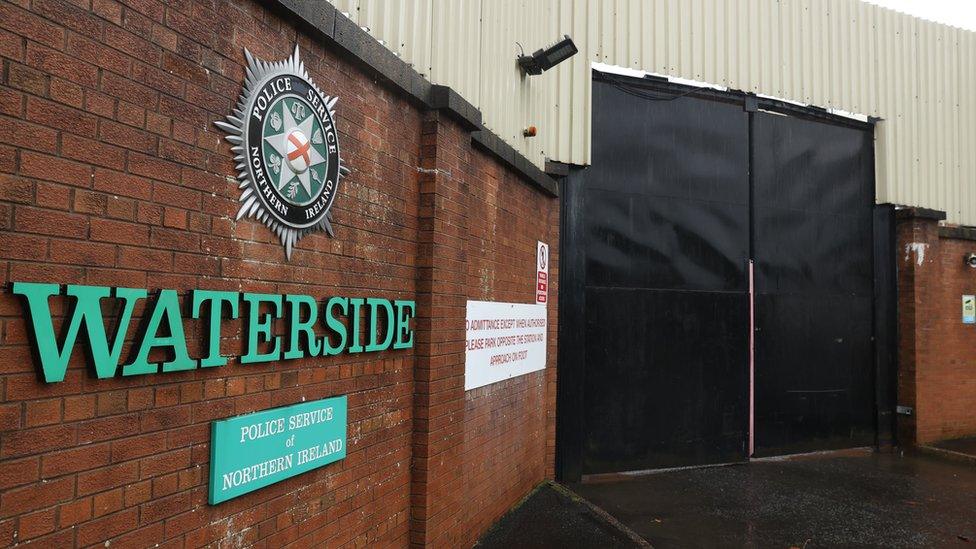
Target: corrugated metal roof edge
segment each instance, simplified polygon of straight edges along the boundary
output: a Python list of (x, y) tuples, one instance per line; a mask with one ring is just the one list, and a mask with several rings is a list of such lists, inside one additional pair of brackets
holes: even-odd
[(298, 19), (303, 25), (314, 30), (355, 60), (379, 76), (380, 80), (406, 95), (424, 108), (445, 111), (472, 133), (472, 141), (481, 145), (519, 174), (527, 184), (553, 197), (558, 196), (558, 185), (556, 181), (516, 151), (500, 137), (482, 124), (481, 112), (450, 87), (432, 84), (409, 65), (350, 19), (336, 10), (332, 4), (325, 2), (310, 3), (299, 0), (272, 0), (269, 5), (276, 5)]

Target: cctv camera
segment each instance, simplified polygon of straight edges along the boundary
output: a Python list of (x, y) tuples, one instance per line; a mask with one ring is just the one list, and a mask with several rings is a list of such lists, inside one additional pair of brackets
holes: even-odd
[(976, 253), (970, 252), (965, 254), (964, 259), (964, 264), (972, 268), (976, 268)]

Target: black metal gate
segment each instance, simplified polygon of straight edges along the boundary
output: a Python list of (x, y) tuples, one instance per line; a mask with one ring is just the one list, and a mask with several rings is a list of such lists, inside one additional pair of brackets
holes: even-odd
[(835, 125), (758, 112), (753, 115), (752, 147), (754, 192), (753, 211), (756, 299), (755, 422), (756, 456), (868, 445), (874, 441), (874, 397), (872, 347), (872, 237), (873, 175), (872, 135), (868, 132)]
[[(564, 479), (586, 474), (747, 460), (752, 432), (757, 455), (860, 445), (873, 440), (875, 403), (872, 352), (872, 244), (873, 160), (870, 126), (765, 113), (756, 98), (595, 73), (593, 92), (592, 166), (571, 174), (564, 186), (561, 266), (558, 461)], [(755, 303), (755, 361), (750, 360), (750, 303)], [(750, 259), (754, 260), (754, 294), (750, 294)], [(750, 419), (750, 390), (754, 390), (755, 420)], [(752, 363), (756, 382), (749, 387)]]

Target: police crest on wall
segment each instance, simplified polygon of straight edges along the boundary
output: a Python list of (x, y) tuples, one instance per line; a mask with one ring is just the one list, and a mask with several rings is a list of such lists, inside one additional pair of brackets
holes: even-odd
[(245, 48), (247, 63), (244, 87), (232, 115), (214, 123), (226, 133), (236, 157), (241, 193), (237, 220), (246, 216), (260, 219), (280, 238), (289, 259), (296, 242), (311, 231), (319, 229), (334, 237), (329, 211), (337, 192), (340, 177), (349, 172), (341, 163), (338, 139), (334, 121), (334, 108), (338, 98), (324, 95), (310, 78), (301, 60), (297, 45), (294, 54), (287, 60), (271, 63), (256, 58)]

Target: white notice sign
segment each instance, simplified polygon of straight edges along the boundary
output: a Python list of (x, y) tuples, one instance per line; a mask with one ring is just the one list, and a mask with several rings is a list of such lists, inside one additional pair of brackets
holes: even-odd
[(475, 301), (468, 301), (466, 320), (465, 391), (546, 368), (547, 316), (546, 305)]

